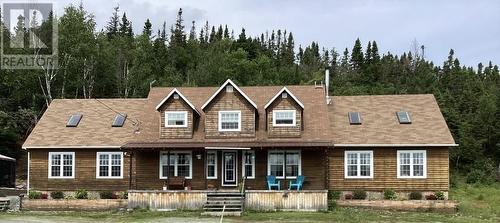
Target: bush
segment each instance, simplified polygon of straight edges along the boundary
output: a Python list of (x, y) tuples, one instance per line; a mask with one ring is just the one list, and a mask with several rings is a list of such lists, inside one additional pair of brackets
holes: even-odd
[(437, 200), (436, 196), (434, 194), (430, 194), (425, 196), (426, 200)]
[(417, 191), (414, 191), (409, 194), (409, 199), (412, 200), (421, 200), (423, 196), (422, 197), (422, 193)]
[(78, 199), (88, 199), (88, 192), (86, 190), (82, 189), (78, 190), (75, 194), (75, 198)]
[(54, 191), (50, 193), (50, 197), (53, 199), (64, 199), (64, 195), (62, 191)]
[(337, 206), (337, 202), (334, 200), (328, 200), (328, 211), (333, 211)]
[(438, 191), (434, 193), (434, 197), (435, 196), (437, 200), (443, 200), (445, 199), (445, 195), (444, 192), (440, 191)]
[(488, 159), (481, 159), (483, 160), (478, 160), (471, 165), (469, 169), (470, 169), (466, 176), (466, 182), (470, 184), (480, 183), (485, 184), (489, 184), (493, 182), (495, 178), (495, 165), (492, 160)]
[(341, 193), (340, 191), (334, 191), (330, 190), (329, 192), (328, 190), (328, 200), (336, 200), (340, 199)]
[(40, 197), (40, 199), (48, 199), (48, 194), (46, 193), (42, 193)]
[(103, 199), (117, 199), (117, 197), (115, 193), (108, 191), (101, 191), (103, 192), (99, 192), (100, 198)]
[(128, 191), (125, 191), (121, 192), (118, 196), (119, 199), (128, 199)]
[(345, 199), (348, 200), (353, 199), (353, 195), (351, 194), (345, 194)]
[(353, 193), (353, 199), (359, 200), (363, 200), (366, 199), (367, 196), (367, 192), (362, 190), (355, 190)]
[(385, 189), (384, 192), (384, 199), (391, 200), (396, 200), (397, 198), (397, 196), (394, 190), (392, 189)]
[(29, 191), (28, 198), (31, 199), (40, 199), (42, 195), (42, 193), (37, 191)]

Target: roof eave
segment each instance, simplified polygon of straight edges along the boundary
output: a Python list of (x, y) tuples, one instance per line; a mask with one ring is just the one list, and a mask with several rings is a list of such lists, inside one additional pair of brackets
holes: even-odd
[(444, 144), (334, 144), (334, 147), (456, 147), (460, 145), (453, 143), (446, 143)]
[(177, 93), (192, 109), (199, 115), (200, 115), (199, 111), (196, 108), (179, 90), (175, 88), (157, 105), (155, 109), (158, 110), (174, 93)]
[(295, 97), (295, 94), (294, 96), (292, 92), (285, 87), (283, 87), (274, 97), (270, 99), (268, 103), (264, 106), (264, 109), (267, 109), (279, 96), (280, 95), (285, 91), (287, 92), (302, 109), (304, 109), (304, 106), (302, 102)]

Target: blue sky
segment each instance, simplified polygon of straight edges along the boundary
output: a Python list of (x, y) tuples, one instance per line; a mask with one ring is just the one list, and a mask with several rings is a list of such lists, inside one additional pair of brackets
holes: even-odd
[[(416, 0), (412, 1), (396, 0), (379, 0), (335, 1), (319, 0), (315, 1), (297, 0), (282, 1), (278, 0), (249, 0), (245, 1), (235, 0), (163, 0), (83, 0), (84, 7), (90, 12), (94, 14), (99, 30), (105, 26), (115, 6), (119, 5), (122, 12), (126, 12), (133, 23), (135, 32), (140, 33), (147, 17), (151, 19), (155, 30), (166, 20), (168, 28), (175, 22), (176, 13), (182, 6), (188, 30), (192, 20), (196, 22), (198, 29), (208, 20), (210, 25), (226, 24), (238, 34), (243, 26), (249, 35), (256, 36), (267, 30), (284, 29), (293, 32), (297, 44), (307, 45), (312, 41), (318, 41), (321, 47), (330, 48), (334, 47), (341, 53), (345, 47), (351, 49), (355, 39), (359, 37), (365, 47), (368, 40), (376, 40), (381, 52), (390, 52), (400, 54), (405, 51), (409, 51), (414, 40), (426, 46), (426, 58), (432, 60), (440, 66), (446, 58), (451, 47), (464, 65), (476, 67), (479, 62), (486, 63), (490, 60), (500, 65), (500, 0), (490, 0), (467, 1), (461, 0)], [(59, 14), (70, 3), (79, 4), (80, 0), (57, 0)]]

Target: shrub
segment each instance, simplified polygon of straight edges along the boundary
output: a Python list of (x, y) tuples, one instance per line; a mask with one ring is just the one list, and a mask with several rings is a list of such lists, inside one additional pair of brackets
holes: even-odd
[(328, 200), (328, 211), (333, 211), (337, 206), (337, 202), (334, 200)]
[(481, 194), (475, 199), (478, 200), (484, 200), (484, 196)]
[(116, 199), (117, 197), (115, 193), (108, 191), (101, 191), (103, 192), (99, 192), (100, 198), (103, 199)]
[(495, 166), (494, 162), (490, 159), (480, 159), (473, 163), (468, 169), (470, 169), (466, 176), (466, 182), (470, 184), (479, 183), (485, 184), (489, 184), (492, 183), (495, 178)]
[(118, 198), (123, 199), (128, 199), (128, 191), (125, 191), (121, 192), (118, 196)]
[(385, 189), (384, 192), (384, 199), (391, 200), (396, 200), (397, 198), (397, 196), (394, 190), (392, 189)]
[(437, 200), (443, 200), (445, 199), (445, 195), (444, 192), (440, 191), (438, 191), (434, 193), (435, 196)]
[(426, 200), (437, 200), (436, 196), (434, 194), (430, 194), (425, 196)]
[(366, 199), (367, 196), (367, 192), (362, 190), (355, 190), (353, 193), (353, 199), (359, 200), (363, 200)]
[(50, 193), (50, 197), (53, 199), (63, 199), (64, 197), (64, 195), (62, 191), (54, 191)]
[(42, 195), (42, 193), (37, 191), (29, 191), (28, 197), (30, 198), (28, 199), (40, 199)]
[(344, 198), (347, 200), (353, 199), (353, 195), (351, 194), (345, 194)]
[(328, 190), (328, 200), (336, 200), (340, 199), (341, 193), (340, 191), (334, 191), (330, 190), (329, 192)]
[(88, 199), (88, 192), (86, 190), (82, 189), (78, 190), (75, 194), (75, 198), (78, 199)]
[(40, 197), (40, 199), (48, 199), (48, 194), (46, 193), (42, 193)]
[(422, 193), (417, 191), (414, 191), (409, 194), (409, 199), (412, 200), (421, 200), (423, 196), (422, 197)]

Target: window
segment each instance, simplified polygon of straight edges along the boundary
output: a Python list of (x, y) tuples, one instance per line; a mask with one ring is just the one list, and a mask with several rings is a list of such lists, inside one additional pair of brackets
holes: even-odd
[(96, 178), (123, 178), (123, 152), (97, 152), (96, 157), (96, 163), (97, 169)]
[(426, 150), (397, 150), (397, 159), (398, 167), (397, 165), (398, 178), (426, 178)]
[(66, 125), (66, 127), (77, 127), (82, 117), (82, 114), (73, 114), (75, 115), (71, 115)]
[(74, 178), (74, 161), (75, 153), (73, 152), (49, 152), (49, 171), (48, 169), (49, 174), (48, 178)]
[(344, 164), (345, 178), (373, 178), (373, 151), (345, 151)]
[(396, 113), (396, 114), (398, 118), (400, 124), (411, 124), (411, 120), (408, 112), (406, 111), (399, 111), (397, 112)]
[(273, 113), (273, 126), (295, 126), (296, 124), (296, 110), (274, 110)]
[(248, 179), (255, 179), (255, 152), (253, 151), (245, 151), (243, 152), (242, 161), (243, 165), (242, 176), (247, 178)]
[(218, 130), (221, 131), (240, 131), (241, 129), (241, 111), (219, 111), (219, 125)]
[(170, 152), (170, 157), (168, 152), (160, 152), (160, 179), (166, 179), (170, 176), (180, 177), (184, 177), (187, 179), (192, 179), (192, 157), (191, 152)]
[(349, 112), (348, 115), (350, 124), (353, 125), (360, 125), (362, 123), (361, 120), (361, 116), (359, 112)]
[(113, 124), (112, 122), (112, 127), (123, 127), (125, 121), (127, 117), (127, 115), (125, 114), (117, 114), (114, 119)]
[(213, 151), (211, 152), (207, 152), (207, 173), (207, 179), (217, 179), (217, 152)]
[(187, 111), (178, 111), (172, 112), (174, 111), (170, 112), (165, 112), (165, 127), (187, 127)]
[(301, 156), (299, 151), (270, 151), (268, 154), (268, 175), (272, 175), (279, 179), (285, 179), (283, 178), (293, 179), (300, 175), (301, 175)]

